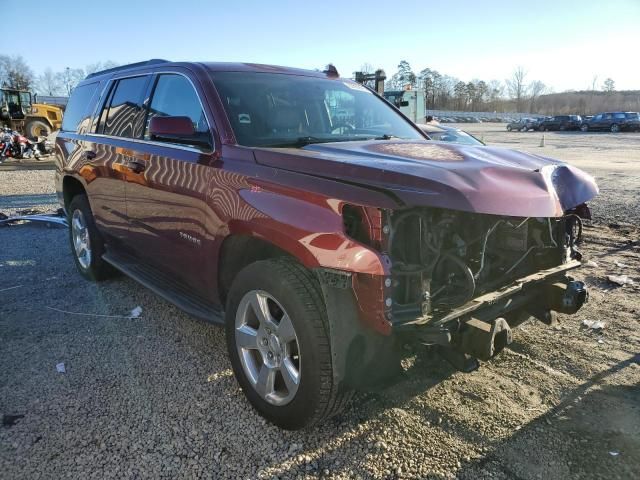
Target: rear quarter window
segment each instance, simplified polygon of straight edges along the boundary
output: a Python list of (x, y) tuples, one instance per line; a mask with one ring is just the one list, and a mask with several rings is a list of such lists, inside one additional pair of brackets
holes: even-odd
[(66, 107), (61, 128), (62, 131), (76, 132), (85, 127), (89, 120), (91, 113), (93, 104), (95, 100), (94, 98), (99, 82), (95, 82), (76, 87), (73, 91)]

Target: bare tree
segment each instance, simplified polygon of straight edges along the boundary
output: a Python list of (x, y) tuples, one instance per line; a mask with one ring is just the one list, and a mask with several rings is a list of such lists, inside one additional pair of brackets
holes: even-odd
[(58, 72), (56, 75), (57, 80), (62, 86), (65, 94), (69, 96), (74, 87), (85, 77), (85, 73), (83, 69), (75, 69), (67, 67), (62, 72)]
[(516, 102), (516, 107), (518, 112), (522, 112), (524, 107), (524, 101), (526, 97), (527, 90), (527, 86), (525, 82), (527, 72), (522, 66), (518, 66), (514, 71), (511, 78), (507, 79), (506, 82), (510, 97)]
[(0, 83), (5, 86), (12, 88), (27, 90), (31, 89), (34, 80), (34, 76), (33, 72), (26, 62), (23, 57), (18, 55), (14, 56), (4, 55), (0, 55)]
[(608, 78), (604, 81), (603, 86), (603, 90), (608, 93), (614, 92), (615, 90), (615, 83), (613, 79), (609, 78)]
[(530, 112), (536, 113), (537, 107), (537, 101), (540, 95), (546, 94), (547, 89), (546, 85), (542, 82), (538, 80), (531, 82), (529, 87), (530, 107)]
[[(87, 75), (100, 71), (119, 66), (118, 63), (110, 60), (103, 62), (98, 62), (91, 64), (87, 65), (84, 70)], [(364, 64), (367, 65), (371, 64)]]
[(63, 94), (62, 87), (59, 80), (58, 76), (53, 72), (51, 68), (47, 68), (42, 74), (38, 76), (36, 83), (36, 90), (38, 94), (52, 96), (59, 95)]
[(368, 74), (370, 74), (375, 72), (375, 70), (372, 64), (367, 62), (365, 62), (360, 66), (360, 70), (358, 71)]

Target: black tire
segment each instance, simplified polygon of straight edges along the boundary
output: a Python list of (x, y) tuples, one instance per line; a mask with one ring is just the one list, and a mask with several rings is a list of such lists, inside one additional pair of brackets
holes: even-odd
[[(77, 194), (72, 199), (68, 207), (69, 239), (72, 256), (79, 272), (83, 277), (91, 281), (100, 281), (115, 276), (117, 273), (114, 268), (103, 260), (102, 256), (105, 252), (105, 248), (104, 241), (96, 227), (88, 199), (85, 194)], [(80, 211), (85, 221), (88, 234), (90, 249), (90, 261), (87, 266), (82, 265), (75, 248), (74, 243), (73, 224), (74, 212)]]
[[(284, 429), (295, 430), (312, 426), (338, 413), (352, 396), (353, 391), (335, 383), (328, 326), (324, 303), (319, 284), (310, 272), (291, 258), (282, 257), (255, 262), (246, 267), (235, 277), (229, 292), (226, 305), (226, 335), (228, 351), (235, 376), (250, 403), (267, 420)], [(283, 405), (274, 405), (260, 395), (245, 373), (236, 341), (236, 319), (242, 298), (254, 291), (266, 292), (280, 304), (291, 320), (296, 336), (300, 362), (300, 378), (294, 397)]]
[(32, 139), (44, 136), (45, 137), (49, 135), (52, 131), (49, 125), (39, 120), (31, 120), (25, 127), (25, 132), (27, 137)]
[(580, 130), (583, 132), (588, 132), (589, 130), (589, 126), (587, 124), (583, 124), (582, 126), (581, 124)]
[(611, 133), (617, 133), (621, 131), (620, 127), (619, 125), (614, 123), (614, 124), (611, 125), (610, 128)]
[(506, 127), (507, 131), (511, 132), (512, 131), (512, 127), (509, 125)]

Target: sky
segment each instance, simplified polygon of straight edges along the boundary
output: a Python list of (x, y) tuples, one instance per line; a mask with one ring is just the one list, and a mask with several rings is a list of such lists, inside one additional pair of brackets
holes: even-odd
[[(24, 22), (12, 21), (3, 23), (2, 54), (22, 55), (37, 75), (49, 67), (55, 71), (110, 60), (123, 64), (153, 58), (174, 60), (255, 62), (314, 69), (333, 62), (342, 76), (349, 77), (365, 63), (384, 69), (390, 78), (400, 61), (407, 60), (416, 73), (427, 67), (466, 81), (476, 79), (505, 81), (518, 65), (527, 71), (526, 81), (540, 80), (556, 91), (589, 89), (595, 75), (598, 88), (608, 76), (615, 80), (616, 89), (640, 89), (640, 62), (637, 54), (640, 43), (640, 0), (521, 0), (385, 1), (371, 0), (355, 2), (329, 0), (315, 1), (246, 0), (234, 1), (159, 0), (59, 1), (54, 5), (36, 0), (29, 3), (29, 11), (41, 12)], [(24, 17), (24, 5), (15, 0), (0, 0), (5, 18)]]

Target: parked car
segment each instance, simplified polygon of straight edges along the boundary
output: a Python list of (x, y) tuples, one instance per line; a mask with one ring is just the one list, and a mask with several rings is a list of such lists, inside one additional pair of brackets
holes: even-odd
[(509, 131), (515, 130), (525, 132), (529, 130), (534, 130), (538, 129), (540, 124), (541, 120), (533, 118), (524, 118), (509, 122), (505, 128)]
[(472, 135), (458, 128), (448, 126), (429, 124), (417, 124), (420, 129), (427, 134), (430, 139), (435, 141), (450, 142), (468, 145), (482, 146), (486, 145), (483, 142)]
[(607, 130), (614, 133), (622, 131), (640, 131), (640, 114), (637, 112), (609, 112), (605, 113), (601, 113), (594, 116), (589, 120), (582, 123), (580, 128), (584, 132), (591, 130)]
[(241, 63), (178, 63), (154, 60), (93, 73), (73, 89), (56, 143), (55, 183), (58, 197), (68, 216), (70, 249), (80, 275), (96, 282), (119, 270), (192, 315), (224, 326), (232, 371), (250, 403), (264, 417), (283, 428), (294, 429), (315, 424), (341, 410), (355, 391), (397, 376), (404, 344), (432, 345), (455, 366), (468, 372), (499, 352), (511, 341), (511, 329), (532, 317), (552, 325), (556, 312), (574, 314), (588, 298), (584, 285), (567, 274), (579, 266), (580, 216), (589, 216), (585, 202), (598, 193), (594, 179), (574, 166), (522, 152), (430, 141), (421, 130), (384, 99), (358, 83), (339, 77), (334, 68), (323, 72)]
[(580, 130), (583, 121), (579, 115), (557, 115), (559, 116), (548, 117), (539, 123), (538, 128), (541, 131), (553, 131)]

